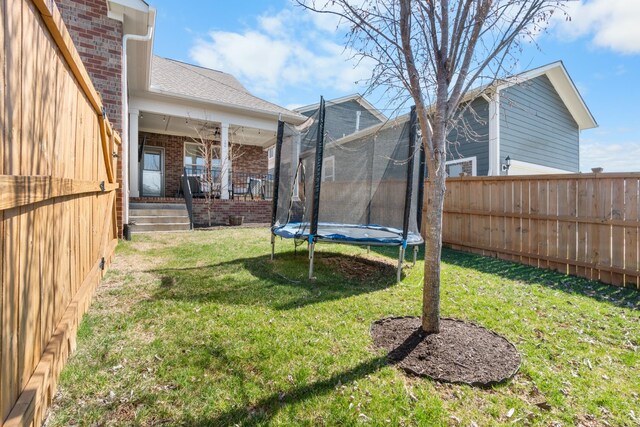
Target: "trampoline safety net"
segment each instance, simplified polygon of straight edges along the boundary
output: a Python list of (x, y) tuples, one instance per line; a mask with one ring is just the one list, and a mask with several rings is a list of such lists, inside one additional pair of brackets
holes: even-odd
[(378, 125), (371, 126), (355, 132), (354, 124), (345, 118), (338, 105), (332, 106), (321, 101), (319, 108), (309, 114), (309, 119), (298, 127), (280, 122), (276, 152), (276, 192), (274, 196), (274, 214), (272, 220), (273, 234), (288, 238), (309, 239), (310, 243), (323, 240), (366, 245), (417, 245), (423, 242), (419, 230), (421, 191), (421, 145), (416, 137), (415, 113)]

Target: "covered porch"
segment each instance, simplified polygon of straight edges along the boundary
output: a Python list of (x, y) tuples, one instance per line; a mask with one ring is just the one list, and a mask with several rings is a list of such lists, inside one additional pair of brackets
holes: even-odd
[[(128, 146), (122, 159), (125, 165), (124, 187), (127, 194), (123, 212), (125, 223), (130, 220), (129, 203), (133, 211), (135, 204), (167, 205), (173, 210), (177, 204), (185, 205), (185, 194), (193, 206), (192, 224), (202, 224), (197, 212), (205, 200), (208, 206), (221, 211), (213, 222), (225, 224), (227, 212), (247, 217), (251, 222), (268, 222), (273, 183), (270, 172), (269, 148), (275, 143), (279, 117), (286, 122), (296, 124), (302, 123), (306, 117), (254, 96), (232, 76), (223, 72), (152, 55), (149, 50), (149, 61), (142, 61), (144, 55), (130, 56), (128, 79), (127, 136)], [(153, 206), (145, 211), (158, 211)], [(151, 218), (159, 222), (164, 220)]]
[(246, 222), (266, 223), (270, 220), (273, 179), (270, 168), (269, 148), (276, 141), (277, 119), (259, 119), (187, 109), (179, 112), (174, 103), (167, 105), (155, 103), (133, 102), (129, 117), (131, 144), (129, 153), (130, 189), (129, 198), (132, 208), (132, 222), (136, 222), (135, 206), (154, 204), (159, 205), (185, 205), (185, 193), (189, 192), (193, 211), (191, 217), (192, 226), (207, 225), (210, 207), (213, 224), (227, 224), (229, 216), (243, 216)]
[[(131, 146), (130, 151), (130, 198), (179, 197), (183, 195), (181, 176), (186, 174), (192, 177), (191, 182), (197, 185), (192, 190), (196, 198), (210, 191), (214, 197), (221, 199), (232, 199), (239, 197), (256, 199), (270, 197), (272, 190), (268, 147), (274, 144), (277, 122), (253, 123), (256, 127), (222, 121), (197, 119), (190, 114), (178, 115), (142, 110), (132, 111), (130, 117)], [(205, 183), (207, 167), (211, 168), (210, 179)]]

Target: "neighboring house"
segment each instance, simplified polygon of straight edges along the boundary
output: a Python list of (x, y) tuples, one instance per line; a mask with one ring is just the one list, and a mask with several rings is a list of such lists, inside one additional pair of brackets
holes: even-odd
[[(203, 157), (195, 142), (198, 138), (197, 129), (215, 142), (213, 165), (221, 183), (217, 191), (215, 222), (226, 222), (228, 214), (247, 215), (247, 221), (267, 221), (270, 217), (269, 201), (257, 200), (252, 204), (233, 198), (234, 194), (246, 191), (250, 178), (267, 182), (268, 156), (267, 147), (273, 144), (279, 118), (292, 124), (303, 123), (306, 117), (256, 97), (229, 74), (153, 55), (153, 47), (156, 10), (141, 0), (55, 0), (89, 73), (103, 100), (108, 118), (122, 134), (123, 145), (118, 163), (123, 191), (120, 195), (121, 224), (131, 222), (128, 204), (142, 202), (184, 205), (181, 190), (181, 176), (186, 167), (189, 174), (202, 175)], [(196, 223), (203, 223), (202, 203), (198, 201), (194, 207)], [(148, 226), (147, 230), (172, 228)]]
[[(579, 172), (579, 157), (580, 131), (598, 126), (564, 67), (560, 61), (499, 81), (492, 85), (471, 91), (463, 102), (461, 119), (448, 136), (446, 169), (449, 176), (458, 176), (462, 173), (475, 176), (547, 174)], [(410, 119), (405, 115), (396, 119), (353, 133), (338, 141), (341, 144), (349, 144), (400, 128)], [(511, 165), (507, 172), (505, 160), (508, 156), (511, 160)], [(343, 166), (335, 162), (334, 170)], [(347, 168), (350, 160), (346, 160), (343, 165)]]
[[(457, 176), (463, 172), (470, 175), (491, 176), (508, 174), (513, 175), (547, 174), (579, 172), (579, 157), (580, 131), (597, 127), (595, 120), (570, 77), (562, 62), (558, 61), (517, 75), (472, 92), (467, 98), (471, 106), (464, 111), (461, 122), (448, 137), (447, 170), (450, 176)], [(507, 172), (505, 160), (508, 156), (511, 160), (511, 166)]]
[[(383, 123), (387, 121), (387, 117), (366, 100), (361, 94), (354, 94), (347, 96), (325, 101), (325, 120), (332, 125), (326, 128), (326, 141), (333, 141), (364, 129)], [(313, 116), (317, 111), (319, 107), (319, 103), (315, 103), (307, 106), (296, 108), (295, 111), (309, 117)]]
[[(325, 128), (327, 142), (334, 141), (347, 136), (364, 129), (384, 123), (388, 120), (386, 116), (379, 111), (360, 94), (352, 94), (352, 95), (325, 101), (325, 120), (328, 125)], [(311, 117), (317, 113), (320, 104), (317, 103), (297, 108), (293, 111), (300, 113), (306, 117)], [(269, 161), (268, 166), (269, 173), (272, 173), (275, 166), (275, 144), (268, 148)]]

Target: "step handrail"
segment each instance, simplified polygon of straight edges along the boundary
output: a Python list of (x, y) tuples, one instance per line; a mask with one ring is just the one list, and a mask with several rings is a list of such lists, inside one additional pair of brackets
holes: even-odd
[(190, 230), (192, 230), (194, 225), (193, 212), (193, 196), (189, 181), (187, 172), (187, 168), (184, 168), (182, 178), (181, 176), (182, 183), (182, 187), (183, 191), (182, 191), (185, 201), (186, 206), (188, 213), (190, 226)]

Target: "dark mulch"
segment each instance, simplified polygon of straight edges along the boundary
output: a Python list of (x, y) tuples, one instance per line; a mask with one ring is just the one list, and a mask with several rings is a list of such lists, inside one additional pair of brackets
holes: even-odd
[(474, 324), (447, 318), (440, 319), (440, 334), (426, 334), (422, 332), (420, 317), (393, 317), (373, 322), (371, 331), (375, 345), (389, 351), (388, 357), (389, 361), (411, 374), (429, 377), (439, 381), (454, 383), (462, 383), (477, 386), (486, 386), (502, 382), (514, 376), (520, 365), (520, 356), (514, 345), (496, 333)]
[(331, 255), (326, 256), (322, 255), (318, 257), (318, 263), (326, 265), (335, 271), (340, 271), (341, 274), (350, 279), (355, 279), (364, 280), (387, 275), (394, 271), (396, 267), (394, 262), (386, 259), (371, 259), (362, 257), (338, 255)]

